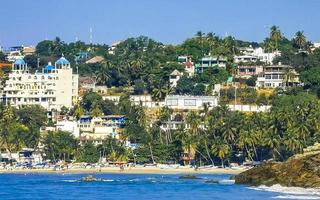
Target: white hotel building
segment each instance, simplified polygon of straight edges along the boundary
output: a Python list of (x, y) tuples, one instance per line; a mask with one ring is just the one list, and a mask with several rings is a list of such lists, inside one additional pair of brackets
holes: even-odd
[(63, 57), (62, 57), (56, 61), (54, 66), (49, 62), (47, 66), (43, 68), (42, 72), (30, 73), (27, 64), (23, 59), (17, 59), (12, 66), (12, 71), (9, 75), (4, 87), (4, 99), (6, 103), (16, 107), (19, 107), (25, 105), (40, 105), (49, 111), (52, 110), (60, 110), (64, 106), (70, 109), (73, 105), (73, 102), (78, 98), (78, 75), (74, 74), (69, 61)]

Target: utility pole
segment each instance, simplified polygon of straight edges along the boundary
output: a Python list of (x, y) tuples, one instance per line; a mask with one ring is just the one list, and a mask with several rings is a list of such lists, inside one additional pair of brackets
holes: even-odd
[(234, 83), (234, 89), (235, 87), (234, 95), (235, 93), (234, 102), (234, 111), (236, 111), (236, 100), (237, 96), (236, 98), (237, 94), (237, 90), (236, 83)]
[(37, 66), (38, 70), (40, 66), (40, 61), (39, 54), (37, 54)]

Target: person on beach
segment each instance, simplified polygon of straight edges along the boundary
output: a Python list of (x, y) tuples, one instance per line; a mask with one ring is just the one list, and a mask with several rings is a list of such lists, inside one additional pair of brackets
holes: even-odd
[(120, 166), (120, 171), (124, 171), (124, 167), (122, 163)]

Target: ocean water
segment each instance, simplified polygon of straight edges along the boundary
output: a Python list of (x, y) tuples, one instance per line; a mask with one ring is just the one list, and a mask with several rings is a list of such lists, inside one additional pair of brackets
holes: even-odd
[(82, 182), (78, 180), (90, 174), (0, 174), (0, 200), (9, 200), (30, 199), (34, 200), (41, 199), (59, 200), (70, 199), (85, 200), (96, 199), (115, 199), (119, 200), (136, 199), (158, 199), (188, 200), (215, 199), (228, 200), (232, 199), (241, 200), (280, 199), (320, 199), (320, 194), (319, 190), (311, 189), (306, 190), (301, 188), (284, 188), (278, 185), (270, 187), (250, 187), (243, 185), (229, 185), (209, 184), (204, 182), (211, 179), (220, 180), (229, 179), (230, 175), (223, 174), (221, 175), (197, 175), (202, 179), (194, 180), (185, 180), (179, 179), (179, 175), (167, 175), (135, 174), (91, 174), (95, 177), (103, 180), (100, 182)]

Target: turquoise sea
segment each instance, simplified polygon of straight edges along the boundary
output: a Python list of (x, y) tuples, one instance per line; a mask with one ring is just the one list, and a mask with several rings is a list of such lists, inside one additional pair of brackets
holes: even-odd
[(102, 182), (82, 182), (78, 180), (89, 174), (0, 174), (0, 200), (11, 200), (28, 199), (32, 200), (43, 199), (57, 200), (72, 199), (82, 200), (83, 199), (100, 199), (124, 199), (160, 199), (187, 200), (216, 199), (227, 200), (234, 199), (245, 200), (268, 199), (320, 199), (320, 193), (316, 190), (307, 190), (296, 188), (283, 188), (279, 186), (269, 187), (260, 187), (256, 188), (243, 185), (229, 185), (209, 184), (205, 183), (206, 180), (213, 179), (218, 180), (229, 179), (230, 175), (198, 175), (202, 179), (194, 180), (185, 180), (179, 179), (179, 175), (166, 175), (134, 174), (91, 174), (97, 178), (101, 178)]

